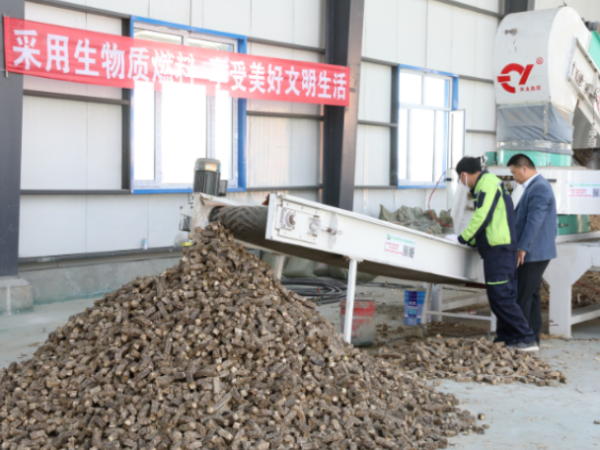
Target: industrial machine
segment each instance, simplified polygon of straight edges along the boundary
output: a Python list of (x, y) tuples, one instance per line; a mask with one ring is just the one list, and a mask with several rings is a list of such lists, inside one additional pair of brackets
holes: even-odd
[[(486, 156), (488, 169), (514, 186), (513, 197), (517, 205), (523, 189), (514, 183), (506, 164), (512, 155), (525, 152), (535, 162), (540, 173), (551, 182), (556, 197), (559, 216), (558, 258), (551, 263), (546, 272), (546, 280), (550, 286), (550, 333), (570, 337), (572, 324), (600, 316), (600, 305), (581, 309), (575, 312), (571, 311), (571, 285), (588, 270), (600, 268), (600, 233), (590, 233), (588, 215), (600, 213), (600, 172), (573, 164), (573, 149), (598, 148), (597, 135), (600, 125), (600, 73), (596, 61), (600, 64), (600, 35), (586, 27), (574, 9), (562, 8), (507, 15), (499, 26), (495, 43), (493, 65), (498, 112), (497, 149)], [(349, 342), (357, 270), (374, 274), (427, 282), (429, 299), (435, 283), (448, 284), (483, 283), (483, 274), (479, 256), (474, 250), (431, 235), (362, 215), (279, 193), (270, 193), (266, 206), (237, 206), (224, 197), (216, 198), (213, 192), (195, 192), (192, 228), (217, 219), (234, 232), (236, 239), (267, 250), (349, 268), (348, 309), (345, 320), (344, 337)], [(449, 200), (457, 190), (455, 180), (448, 185)], [(454, 200), (448, 201), (463, 208), (467, 203)], [(428, 314), (442, 316), (439, 308)], [(460, 212), (454, 211), (452, 216), (461, 218)]]
[[(574, 164), (574, 151), (600, 147), (597, 137), (600, 126), (600, 36), (597, 31), (588, 29), (575, 10), (567, 7), (507, 15), (499, 25), (494, 46), (493, 70), (497, 108), (497, 138), (496, 151), (487, 154), (488, 170), (508, 181), (513, 180), (506, 163), (516, 153), (524, 153), (532, 159), (541, 174), (550, 182), (556, 198), (558, 217), (558, 258), (552, 261), (544, 276), (550, 287), (550, 333), (571, 337), (571, 325), (600, 316), (600, 306), (593, 306), (575, 311), (571, 311), (571, 287), (586, 271), (600, 267), (600, 234), (590, 233), (589, 214), (600, 214), (600, 171), (592, 170)], [(516, 207), (524, 190), (521, 186), (514, 183), (513, 199)]]

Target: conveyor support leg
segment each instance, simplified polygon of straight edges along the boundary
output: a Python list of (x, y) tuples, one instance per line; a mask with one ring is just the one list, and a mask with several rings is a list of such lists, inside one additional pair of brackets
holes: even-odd
[(347, 292), (346, 311), (343, 337), (345, 342), (351, 343), (352, 331), (353, 315), (355, 295), (355, 290), (357, 270), (357, 265), (358, 261), (354, 259), (350, 259), (348, 279)]
[[(443, 293), (441, 292), (443, 291), (438, 284), (434, 284), (431, 291), (431, 311), (438, 312), (442, 312)], [(442, 316), (431, 314), (430, 318), (432, 322), (442, 322)]]
[(429, 314), (431, 303), (431, 297), (434, 284), (432, 283), (427, 283), (426, 288), (426, 294), (424, 302), (422, 314), (421, 323), (425, 337), (427, 334), (427, 330), (429, 319), (430, 319)]
[(572, 294), (572, 286), (569, 280), (563, 278), (549, 281), (550, 289), (549, 316), (549, 334), (554, 335), (561, 335), (566, 338), (571, 338)]
[(276, 280), (281, 280), (282, 276), (283, 268), (285, 260), (285, 256), (277, 254), (275, 254), (274, 263), (274, 276)]

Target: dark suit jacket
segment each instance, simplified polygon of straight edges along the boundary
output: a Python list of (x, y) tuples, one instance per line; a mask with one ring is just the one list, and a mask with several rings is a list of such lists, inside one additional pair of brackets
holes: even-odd
[(556, 249), (557, 223), (556, 201), (550, 184), (542, 175), (538, 175), (527, 187), (515, 210), (515, 214), (518, 249), (526, 251), (525, 262), (546, 261), (557, 257)]

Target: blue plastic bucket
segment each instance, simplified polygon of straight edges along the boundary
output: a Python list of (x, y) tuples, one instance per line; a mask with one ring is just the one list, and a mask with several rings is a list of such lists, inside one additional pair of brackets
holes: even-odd
[(426, 294), (426, 290), (405, 290), (405, 306), (404, 323), (408, 326), (412, 326), (419, 325), (421, 321)]

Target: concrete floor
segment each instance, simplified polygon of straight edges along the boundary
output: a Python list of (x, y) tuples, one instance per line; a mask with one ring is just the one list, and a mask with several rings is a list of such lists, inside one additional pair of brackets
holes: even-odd
[[(462, 407), (475, 414), (484, 413), (486, 418), (482, 422), (490, 426), (485, 435), (461, 436), (451, 439), (450, 448), (477, 450), (525, 449), (529, 450), (600, 449), (600, 426), (593, 421), (600, 421), (600, 319), (575, 326), (573, 340), (553, 339), (543, 340), (539, 356), (567, 375), (568, 384), (557, 387), (540, 387), (521, 384), (494, 386), (484, 384), (443, 381), (438, 389), (454, 394), (460, 399)], [(0, 316), (0, 367), (5, 367), (13, 361), (31, 357), (37, 348), (47, 337), (49, 333), (66, 322), (69, 317), (93, 305), (93, 300), (79, 300), (55, 304), (38, 306), (32, 311), (24, 314)], [(403, 298), (401, 290), (368, 286), (357, 288), (357, 297), (377, 299), (378, 306), (376, 323), (388, 323), (392, 329), (403, 325), (403, 310), (397, 299)], [(321, 312), (339, 326), (339, 306), (330, 305), (319, 308)], [(480, 322), (481, 334), (485, 335), (485, 323)], [(385, 340), (397, 338), (392, 332)]]

